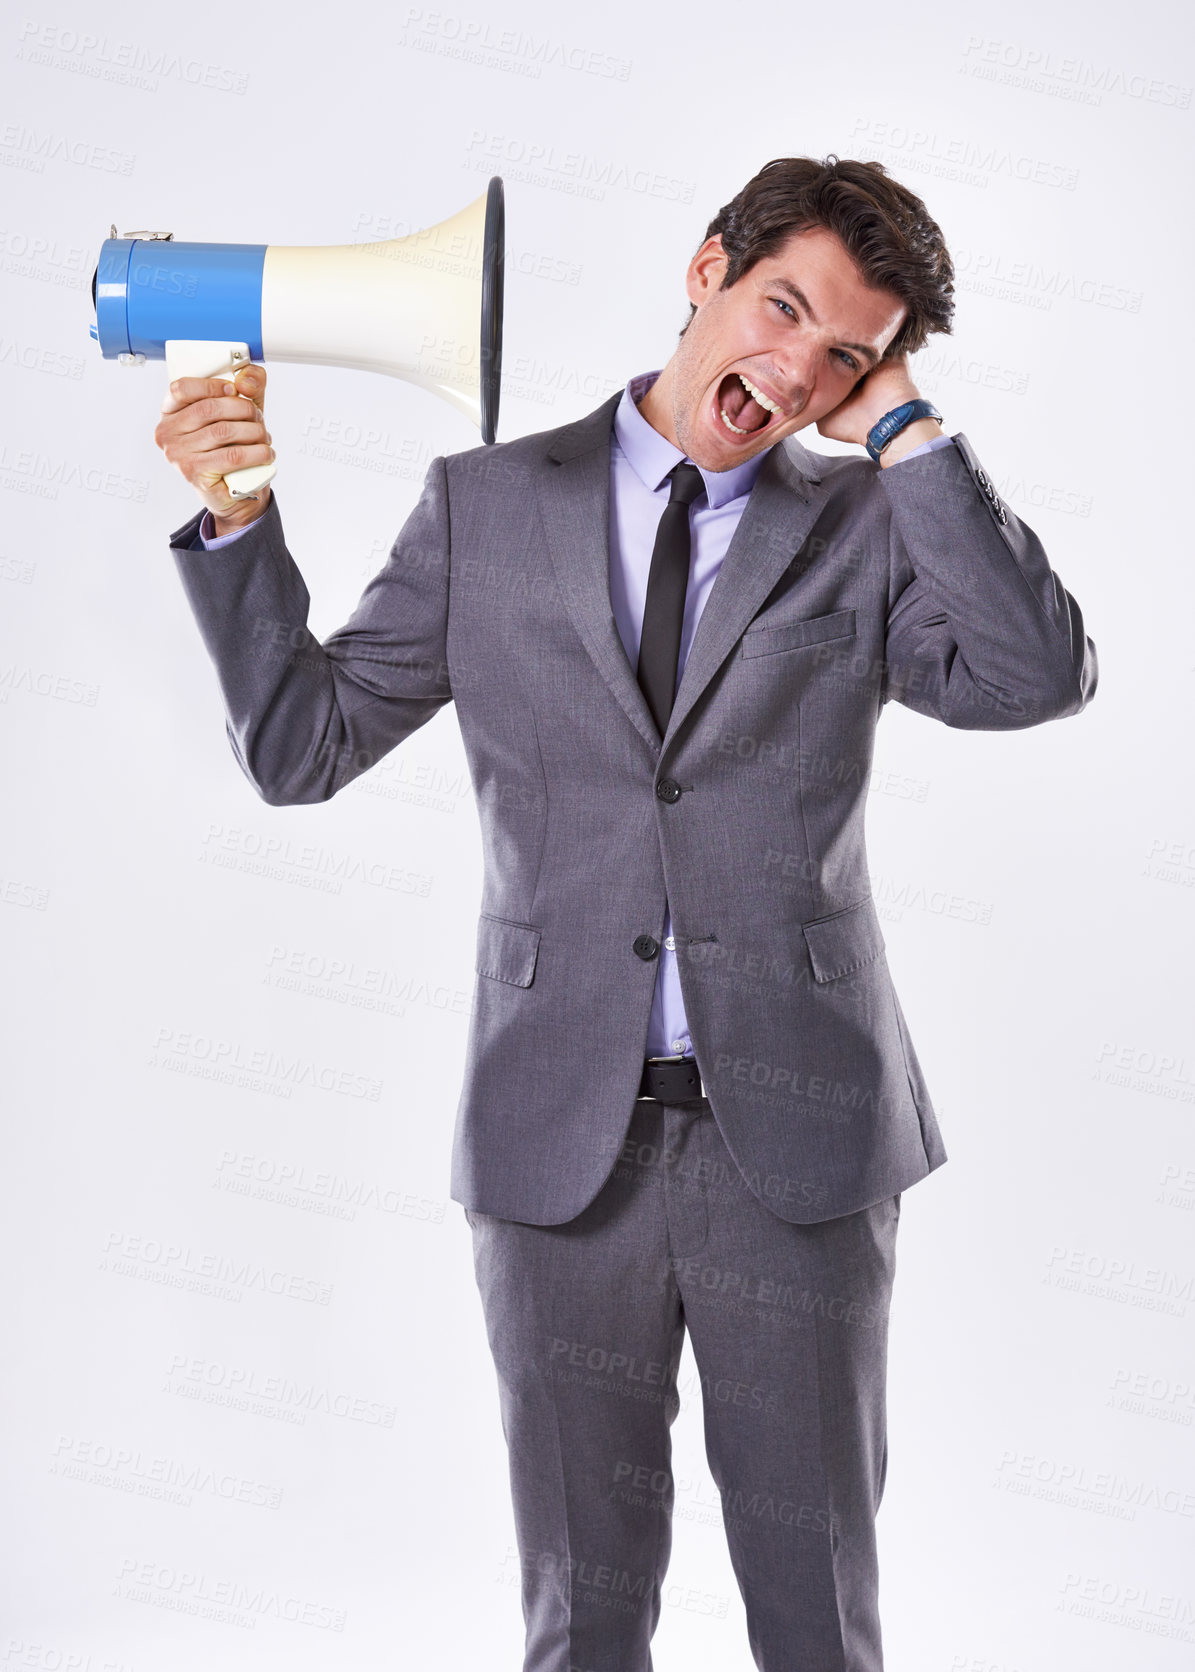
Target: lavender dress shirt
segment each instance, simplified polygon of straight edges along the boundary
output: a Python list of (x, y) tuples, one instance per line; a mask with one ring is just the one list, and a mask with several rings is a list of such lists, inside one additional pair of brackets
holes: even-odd
[[(656, 370), (630, 378), (614, 417), (610, 467), (610, 595), (616, 625), (631, 667), (636, 669), (651, 557), (660, 516), (669, 498), (668, 472), (687, 457), (646, 421), (637, 405), (660, 374)], [(706, 491), (690, 509), (691, 554), (677, 671), (678, 687), (698, 621), (766, 453), (766, 449), (729, 471), (701, 471)], [(647, 1056), (694, 1055), (682, 999), (670, 913), (668, 909), (646, 1042)], [(216, 537), (210, 510), (201, 521), (196, 549), (217, 549), (239, 538), (244, 529)], [(906, 459), (952, 443), (945, 433), (908, 452)]]

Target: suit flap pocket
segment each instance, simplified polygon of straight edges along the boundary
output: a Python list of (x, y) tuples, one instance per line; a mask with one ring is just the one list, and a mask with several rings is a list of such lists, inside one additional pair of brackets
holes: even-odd
[(856, 632), (855, 611), (852, 607), (814, 618), (800, 619), (774, 625), (763, 622), (748, 628), (742, 639), (742, 656), (752, 656), (801, 647), (840, 638), (853, 637)]
[(829, 917), (808, 922), (802, 925), (816, 981), (829, 981), (862, 967), (876, 958), (884, 950), (885, 944), (873, 898), (869, 897)]
[(483, 913), (479, 918), (477, 937), (476, 969), (478, 973), (522, 987), (529, 986), (533, 980), (541, 931), (536, 927), (507, 920)]

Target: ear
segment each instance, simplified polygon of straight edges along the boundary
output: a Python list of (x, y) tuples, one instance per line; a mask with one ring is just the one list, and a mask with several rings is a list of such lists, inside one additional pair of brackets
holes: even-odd
[(730, 260), (722, 249), (721, 235), (714, 235), (704, 241), (690, 262), (686, 275), (686, 292), (691, 303), (700, 308), (721, 285)]

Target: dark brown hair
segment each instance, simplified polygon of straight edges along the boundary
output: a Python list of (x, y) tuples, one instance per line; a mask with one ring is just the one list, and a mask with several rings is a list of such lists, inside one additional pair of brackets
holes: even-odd
[[(865, 284), (892, 292), (907, 306), (906, 318), (885, 351), (884, 359), (920, 350), (930, 333), (952, 331), (954, 269), (940, 229), (919, 197), (890, 176), (879, 161), (840, 160), (833, 152), (824, 159), (782, 158), (768, 162), (710, 222), (704, 238), (719, 234), (729, 263), (720, 289), (728, 289), (761, 260), (774, 256), (795, 232), (819, 226), (836, 233), (850, 254)], [(682, 336), (697, 309), (691, 305)]]

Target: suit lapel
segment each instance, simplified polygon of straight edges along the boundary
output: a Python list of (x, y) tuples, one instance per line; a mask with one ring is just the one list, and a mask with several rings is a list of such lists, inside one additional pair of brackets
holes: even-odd
[(624, 650), (613, 612), (609, 584), (609, 486), (611, 429), (621, 390), (588, 416), (555, 432), (547, 450), (548, 465), (538, 475), (538, 494), (551, 556), (566, 607), (596, 667), (654, 755), (666, 746), (810, 532), (825, 500), (817, 460), (794, 437), (770, 449), (759, 472), (699, 620), (663, 741)]
[(747, 501), (698, 622), (663, 741), (666, 748), (704, 690), (805, 541), (824, 504), (825, 494), (815, 458), (793, 438), (769, 450)]
[(538, 477), (539, 499), (550, 551), (564, 602), (590, 655), (617, 700), (654, 753), (659, 752), (661, 740), (618, 633), (609, 586), (609, 505), (610, 441), (614, 414), (621, 398), (621, 389), (588, 416), (555, 432), (547, 452), (549, 462)]

